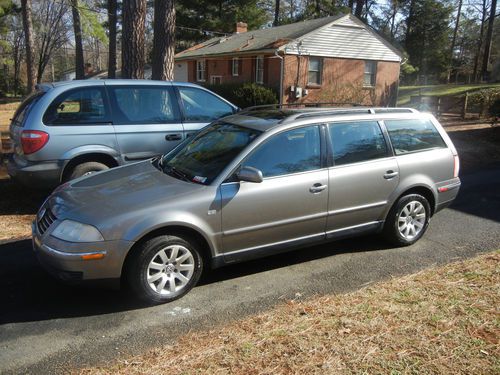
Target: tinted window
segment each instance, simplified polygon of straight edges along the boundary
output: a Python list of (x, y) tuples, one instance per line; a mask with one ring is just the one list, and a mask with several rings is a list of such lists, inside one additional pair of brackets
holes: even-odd
[(219, 118), (233, 113), (232, 107), (214, 95), (206, 91), (190, 87), (179, 87), (179, 91), (184, 109), (185, 120), (193, 122), (209, 122)]
[(174, 100), (173, 89), (167, 86), (147, 87), (121, 87), (120, 86), (110, 88), (114, 108), (113, 115), (115, 124), (160, 124), (180, 122), (177, 107)]
[(44, 94), (41, 90), (33, 94), (29, 95), (20, 105), (16, 111), (11, 121), (16, 125), (20, 126), (24, 126), (24, 120), (31, 109), (35, 104)]
[(246, 166), (252, 166), (262, 171), (264, 177), (268, 177), (301, 172), (318, 169), (321, 167), (320, 156), (320, 141), (319, 128), (316, 126), (302, 128), (291, 130), (276, 135), (257, 148), (243, 164)]
[(446, 147), (445, 143), (436, 129), (430, 120), (389, 120), (385, 121), (394, 150), (397, 155), (415, 151), (439, 147)]
[(108, 113), (105, 102), (104, 90), (101, 88), (83, 88), (81, 89), (71, 90), (64, 93), (57, 97), (51, 104), (45, 113), (43, 119), (44, 123), (49, 124), (91, 124), (109, 122)]
[(387, 146), (380, 128), (377, 122), (372, 121), (370, 122), (335, 123), (330, 125), (330, 134), (333, 146), (334, 158), (335, 165), (340, 165), (365, 161), (381, 158), (387, 156)]

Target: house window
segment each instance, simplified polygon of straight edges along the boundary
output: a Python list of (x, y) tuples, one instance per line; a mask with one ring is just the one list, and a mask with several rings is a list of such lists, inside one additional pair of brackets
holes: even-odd
[(366, 87), (374, 87), (376, 83), (377, 62), (375, 61), (365, 61), (364, 76), (364, 81), (363, 85)]
[(239, 74), (239, 58), (233, 58), (232, 61), (232, 76), (238, 76)]
[(318, 57), (311, 57), (309, 58), (308, 79), (308, 84), (317, 85), (321, 85), (322, 65), (322, 59)]
[(258, 83), (262, 84), (264, 80), (264, 57), (262, 56), (257, 56), (256, 61), (256, 76), (255, 80), (257, 84)]
[(203, 82), (205, 81), (206, 67), (206, 61), (204, 60), (197, 60), (196, 63), (196, 77), (197, 81)]
[(210, 83), (213, 85), (217, 85), (222, 83), (222, 76), (210, 76)]

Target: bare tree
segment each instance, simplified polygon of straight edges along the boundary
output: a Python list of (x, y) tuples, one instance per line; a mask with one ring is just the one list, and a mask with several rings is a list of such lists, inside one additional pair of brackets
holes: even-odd
[(84, 60), (83, 52), (82, 35), (82, 31), (80, 19), (80, 14), (78, 6), (78, 0), (71, 0), (72, 13), (74, 34), (75, 40), (75, 67), (76, 79), (85, 79)]
[(273, 25), (274, 26), (278, 26), (279, 24), (280, 5), (280, 0), (275, 0), (274, 18)]
[(356, 2), (355, 13), (354, 13), (356, 17), (361, 18), (364, 4), (364, 0), (356, 0)]
[(481, 77), (485, 82), (488, 78), (488, 66), (490, 58), (491, 52), (491, 46), (493, 35), (494, 22), (496, 13), (497, 0), (492, 0), (490, 10), (490, 14), (488, 22), (488, 29), (486, 38), (485, 43), (485, 47), (483, 56), (483, 60), (481, 72)]
[(122, 78), (134, 78), (136, 79), (144, 78), (145, 48), (145, 27), (146, 5), (146, 0), (129, 0), (123, 2), (123, 19), (122, 42)]
[(173, 80), (175, 45), (175, 24), (176, 18), (174, 0), (156, 0), (154, 3), (154, 29), (152, 61), (152, 79), (159, 80)]
[(448, 82), (449, 84), (451, 75), (453, 59), (453, 56), (455, 48), (460, 21), (461, 14), (462, 8), (462, 0), (459, 0), (459, 1), (456, 20), (454, 30), (453, 36), (450, 48), (449, 61), (449, 67), (447, 77), (447, 84)]
[(487, 0), (482, 0), (482, 2), (480, 28), (479, 38), (477, 44), (477, 48), (474, 60), (473, 77), (474, 82), (478, 82), (478, 77), (479, 61), (483, 44), (484, 28), (485, 21), (487, 13)]
[(108, 58), (108, 78), (115, 78), (117, 65), (116, 64), (116, 57), (117, 27), (117, 0), (108, 0), (107, 5), (108, 14), (109, 32)]
[(32, 13), (31, 0), (21, 0), (22, 12), (23, 24), (23, 28), (25, 40), (26, 57), (27, 71), (27, 90), (29, 94), (34, 90), (36, 78), (35, 74), (34, 63), (34, 49), (33, 36)]

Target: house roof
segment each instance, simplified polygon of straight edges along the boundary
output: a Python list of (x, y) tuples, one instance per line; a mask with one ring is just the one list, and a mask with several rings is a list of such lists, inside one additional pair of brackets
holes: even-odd
[(233, 54), (239, 52), (247, 52), (263, 50), (275, 50), (281, 46), (288, 43), (317, 29), (327, 25), (345, 16), (345, 14), (340, 14), (335, 16), (326, 17), (310, 20), (269, 28), (250, 31), (243, 33), (234, 34), (230, 36), (213, 38), (179, 53), (175, 56), (175, 60), (180, 60), (197, 57), (212, 55), (216, 55)]

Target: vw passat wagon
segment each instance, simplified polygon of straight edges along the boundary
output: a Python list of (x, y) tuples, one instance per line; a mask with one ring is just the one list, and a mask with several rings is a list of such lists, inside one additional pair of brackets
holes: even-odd
[(238, 108), (212, 92), (199, 86), (189, 83), (143, 80), (87, 80), (60, 82), (38, 85), (35, 93), (27, 98), (18, 108), (10, 125), (10, 135), (14, 145), (14, 152), (8, 163), (8, 172), (13, 179), (31, 187), (52, 188), (66, 181), (99, 171), (165, 154), (191, 135), (218, 118), (236, 112)]
[(171, 301), (187, 293), (197, 282), (204, 269), (274, 254), (288, 249), (371, 232), (382, 232), (387, 239), (398, 246), (411, 245), (424, 235), (431, 217), (456, 198), (461, 183), (458, 177), (459, 163), (457, 153), (447, 134), (433, 116), (406, 109), (362, 109), (246, 111), (214, 122), (164, 156), (116, 168), (71, 181), (58, 188), (42, 206), (33, 225), (34, 248), (41, 263), (52, 273), (64, 280), (120, 280), (128, 284), (137, 296), (152, 303)]

